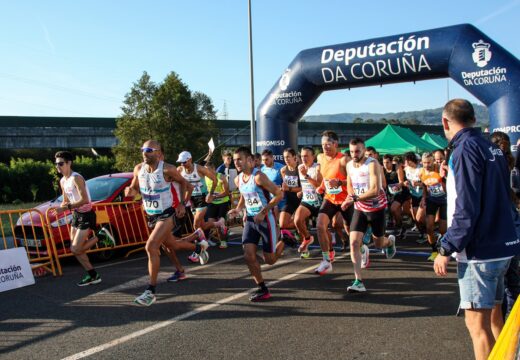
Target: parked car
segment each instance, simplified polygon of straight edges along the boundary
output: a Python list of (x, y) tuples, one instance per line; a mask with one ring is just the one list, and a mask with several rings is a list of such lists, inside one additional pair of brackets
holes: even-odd
[[(98, 205), (94, 207), (98, 215), (97, 223), (100, 225), (97, 234), (102, 244), (105, 236), (112, 236), (115, 240), (117, 245), (135, 243), (147, 238), (148, 234), (146, 222), (143, 216), (140, 202), (124, 205), (116, 205), (112, 206), (108, 204), (133, 200), (124, 196), (124, 190), (131, 182), (134, 173), (117, 173), (93, 178), (86, 181), (86, 185), (89, 191), (93, 204), (107, 204), (107, 206)], [(25, 246), (24, 238), (30, 253), (35, 253), (37, 248), (41, 253), (46, 254), (46, 247), (42, 222), (39, 213), (34, 211), (23, 213), (17, 222), (14, 231), (18, 246)], [(72, 213), (67, 211), (57, 216), (54, 211), (49, 211), (48, 216), (50, 237), (54, 240), (59, 255), (70, 253), (70, 238), (67, 224), (72, 220)], [(59, 205), (64, 198), (61, 196), (53, 200), (46, 202), (35, 207), (43, 216), (45, 222), (45, 215), (48, 209)], [(101, 258), (106, 257), (112, 253), (107, 251), (99, 254)]]

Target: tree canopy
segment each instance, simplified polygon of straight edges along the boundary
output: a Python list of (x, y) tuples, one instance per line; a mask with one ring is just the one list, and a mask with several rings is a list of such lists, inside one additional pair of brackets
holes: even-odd
[(154, 83), (145, 71), (140, 79), (134, 83), (129, 93), (126, 94), (121, 116), (116, 119), (116, 128), (114, 133), (119, 142), (114, 149), (116, 160), (116, 167), (122, 171), (130, 171), (137, 163), (142, 162), (142, 157), (139, 149), (146, 140), (153, 139), (159, 141), (163, 148), (166, 162), (175, 163), (177, 156), (181, 151), (186, 150), (191, 152), (195, 160), (207, 153), (207, 143), (210, 137), (215, 137), (218, 131), (215, 125), (216, 112), (210, 98), (202, 92), (192, 92), (174, 71), (169, 73), (161, 84)]

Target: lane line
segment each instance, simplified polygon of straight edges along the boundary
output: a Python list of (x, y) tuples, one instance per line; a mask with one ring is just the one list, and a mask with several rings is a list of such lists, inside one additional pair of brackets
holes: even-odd
[[(69, 356), (62, 359), (63, 360), (76, 360), (84, 358), (137, 338), (141, 336), (166, 327), (199, 314), (213, 309), (248, 295), (252, 292), (248, 290), (217, 301), (211, 304), (204, 305), (193, 310), (164, 321), (158, 323), (127, 335), (100, 345)], [(316, 266), (315, 264), (306, 268), (291, 274), (289, 274), (277, 280), (272, 281), (268, 283), (268, 286), (272, 286), (284, 281), (289, 280), (300, 275), (308, 272), (314, 269)], [(300, 259), (290, 259), (285, 263), (291, 263)], [(338, 256), (338, 258), (342, 258), (346, 255)]]

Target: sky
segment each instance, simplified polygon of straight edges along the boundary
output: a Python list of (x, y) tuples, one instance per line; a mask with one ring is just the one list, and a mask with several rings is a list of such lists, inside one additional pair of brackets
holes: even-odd
[[(161, 82), (171, 70), (176, 72), (191, 90), (203, 92), (211, 98), (220, 118), (224, 117), (225, 106), (228, 119), (250, 120), (251, 114), (248, 32), (248, 0), (163, 0), (147, 1), (125, 0), (48, 0), (4, 1), (0, 8), (0, 115), (34, 116), (115, 117), (120, 115), (124, 96), (146, 70), (154, 82)], [(518, 58), (520, 54), (518, 23), (520, 19), (520, 1), (478, 0), (415, 2), (399, 0), (389, 1), (293, 0), (252, 0), (252, 16), (255, 106), (260, 103), (300, 50), (470, 22)], [(448, 98), (462, 97), (476, 103), (480, 102), (452, 80), (442, 79), (416, 82), (324, 92), (305, 115), (366, 112), (380, 113), (429, 109), (443, 106)]]

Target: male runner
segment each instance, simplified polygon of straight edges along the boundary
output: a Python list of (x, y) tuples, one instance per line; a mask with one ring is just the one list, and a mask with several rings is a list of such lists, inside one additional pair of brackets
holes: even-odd
[(340, 211), (345, 221), (346, 227), (350, 225), (353, 207), (342, 209), (341, 204), (347, 198), (346, 179), (346, 164), (348, 159), (345, 155), (338, 151), (338, 137), (336, 133), (332, 131), (327, 130), (322, 133), (321, 145), (322, 144), (323, 153), (318, 155), (318, 162), (323, 179), (322, 183), (318, 189), (319, 193), (325, 193), (323, 202), (320, 208), (317, 221), (317, 231), (318, 239), (322, 252), (323, 259), (319, 266), (314, 270), (316, 274), (323, 275), (332, 271), (332, 263), (334, 256), (334, 252), (328, 230), (329, 225), (335, 215)]
[(346, 291), (353, 292), (365, 292), (366, 288), (363, 283), (361, 273), (361, 253), (357, 250), (361, 247), (364, 234), (369, 223), (372, 229), (372, 236), (376, 247), (383, 248), (388, 259), (393, 258), (396, 252), (395, 241), (395, 235), (385, 236), (385, 211), (387, 204), (386, 196), (382, 184), (381, 168), (375, 159), (366, 156), (364, 141), (358, 138), (353, 138), (349, 144), (352, 159), (347, 166), (347, 179), (349, 194), (340, 207), (344, 209), (354, 204), (354, 209), (350, 231), (350, 252), (356, 278)]
[(246, 211), (242, 239), (245, 260), (252, 276), (259, 289), (250, 296), (250, 301), (255, 302), (268, 300), (271, 296), (262, 276), (261, 269), (256, 253), (260, 240), (262, 245), (265, 262), (270, 265), (275, 263), (283, 251), (285, 245), (281, 240), (277, 245), (276, 221), (272, 210), (281, 199), (282, 195), (280, 188), (270, 181), (264, 173), (255, 168), (252, 154), (248, 147), (239, 147), (234, 153), (233, 157), (236, 168), (240, 173), (235, 181), (241, 195), (237, 207), (229, 211), (228, 216), (233, 217), (238, 215), (245, 206)]
[(285, 205), (280, 210), (279, 226), (280, 226), (282, 237), (287, 237), (290, 242), (295, 242), (296, 240), (290, 230), (294, 229), (295, 227), (293, 216), (300, 203), (300, 199), (297, 195), (301, 190), (301, 185), (299, 177), (297, 157), (294, 149), (289, 148), (284, 150), (283, 154), (286, 165), (280, 169), (281, 176), (283, 181), (281, 186), (285, 200)]
[(422, 156), (422, 163), (423, 167), (420, 173), (420, 178), (423, 185), (423, 196), (421, 206), (426, 206), (426, 221), (427, 239), (433, 251), (427, 261), (434, 261), (437, 255), (437, 239), (434, 232), (434, 226), (437, 213), (439, 213), (439, 231), (441, 236), (446, 232), (447, 224), (447, 199), (445, 187), (438, 169), (434, 164), (434, 159), (432, 153), (424, 153)]
[(306, 147), (301, 148), (301, 157), (302, 163), (298, 167), (300, 183), (301, 183), (301, 192), (297, 195), (302, 199), (294, 215), (294, 221), (302, 242), (298, 250), (300, 254), (301, 258), (308, 258), (310, 254), (307, 247), (314, 242), (314, 238), (307, 229), (307, 222), (310, 216), (317, 218), (321, 203), (321, 198), (315, 190), (322, 183), (322, 176), (320, 170), (320, 166), (314, 162), (315, 158), (313, 147)]
[[(101, 278), (90, 262), (86, 252), (99, 240), (94, 232), (92, 237), (88, 238), (90, 231), (95, 231), (96, 227), (96, 215), (93, 209), (89, 192), (84, 179), (81, 175), (72, 170), (73, 155), (67, 151), (60, 151), (55, 154), (55, 165), (58, 172), (64, 176), (60, 179), (60, 186), (62, 190), (63, 198), (62, 202), (59, 207), (54, 208), (57, 214), (62, 213), (67, 210), (72, 211), (73, 215), (72, 222), (70, 227), (71, 251), (87, 273), (80, 282), (77, 283), (78, 286), (85, 286), (93, 284), (97, 284), (101, 282)], [(112, 246), (115, 246), (114, 238), (108, 236), (107, 238), (112, 242)]]
[(148, 223), (153, 229), (146, 243), (146, 249), (148, 257), (148, 269), (150, 277), (149, 285), (142, 295), (135, 298), (134, 302), (141, 305), (148, 306), (156, 301), (155, 294), (158, 274), (160, 266), (160, 248), (162, 244), (175, 250), (194, 250), (199, 253), (201, 265), (208, 261), (208, 255), (206, 251), (208, 244), (201, 229), (197, 229), (195, 235), (183, 240), (190, 241), (199, 239), (198, 244), (177, 242), (171, 234), (174, 227), (174, 213), (179, 217), (184, 216), (185, 209), (182, 203), (174, 204), (171, 186), (172, 181), (179, 183), (181, 195), (185, 192), (186, 181), (180, 174), (175, 167), (162, 161), (162, 147), (156, 140), (147, 140), (141, 149), (144, 162), (135, 166), (133, 179), (129, 187), (125, 188), (125, 196), (135, 196), (140, 192), (143, 199), (143, 206), (148, 218)]
[(402, 224), (402, 216), (403, 210), (408, 212), (411, 204), (411, 196), (407, 187), (403, 186), (405, 179), (404, 171), (402, 166), (393, 164), (391, 155), (387, 154), (383, 156), (383, 169), (386, 181), (388, 193), (391, 200), (390, 213), (395, 221), (396, 235), (398, 238), (404, 234), (404, 230)]

